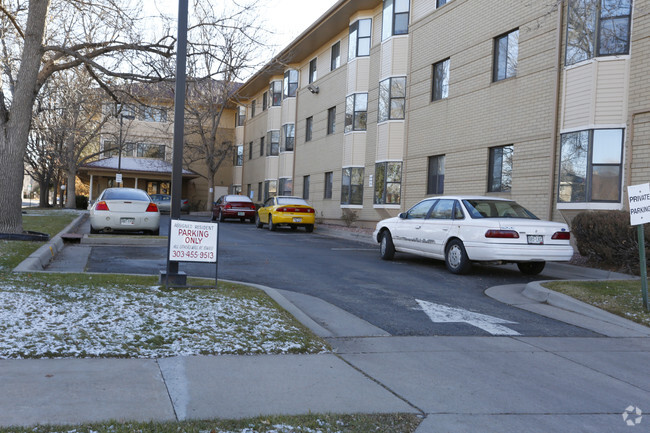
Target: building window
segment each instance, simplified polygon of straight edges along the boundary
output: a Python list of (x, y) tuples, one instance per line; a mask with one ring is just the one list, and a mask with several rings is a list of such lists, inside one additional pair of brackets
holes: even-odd
[(310, 177), (311, 176), (307, 175), (303, 177), (303, 196), (302, 194), (303, 199), (307, 200), (309, 199), (310, 181)]
[(247, 184), (247, 196), (252, 199), (253, 198), (252, 193), (253, 193), (252, 189), (252, 185), (251, 184)]
[(350, 94), (346, 99), (345, 126), (344, 129), (345, 132), (358, 131), (365, 131), (367, 124), (367, 109), (368, 97), (367, 93)]
[(292, 179), (290, 178), (282, 178), (280, 179), (279, 180), (279, 186), (278, 195), (283, 196), (288, 196), (292, 195)]
[(341, 58), (340, 55), (340, 41), (339, 41), (332, 46), (331, 51), (330, 70), (333, 71), (338, 68), (340, 67)]
[(382, 41), (394, 35), (408, 34), (408, 32), (410, 0), (384, 0), (383, 4), (382, 27)]
[(444, 193), (444, 169), (445, 155), (440, 155), (438, 156), (432, 156), (428, 158), (427, 192), (428, 195), (439, 195)]
[(236, 120), (237, 120), (236, 126), (241, 127), (239, 126), (244, 126), (245, 121), (246, 117), (246, 107), (242, 106), (238, 106), (238, 112)]
[(280, 106), (282, 101), (282, 81), (277, 80), (270, 83), (270, 87), (269, 92), (271, 96), (271, 100), (272, 106)]
[(306, 117), (305, 137), (305, 142), (308, 142), (312, 140), (313, 122), (313, 117), (311, 116), (307, 118)]
[(562, 134), (561, 139), (561, 152), (559, 194), (559, 203), (594, 202), (621, 202), (621, 185), (623, 150), (623, 129), (594, 129)]
[(272, 130), (267, 133), (267, 156), (276, 156), (279, 154), (280, 134), (280, 130)]
[(231, 189), (232, 189), (232, 194), (236, 195), (240, 195), (242, 191), (242, 186), (240, 185), (233, 185)]
[(437, 0), (437, 4), (436, 7), (439, 8), (444, 5), (449, 1), (451, 0)]
[(234, 161), (234, 165), (237, 166), (242, 166), (243, 164), (243, 145), (239, 145), (237, 146), (236, 147), (236, 151)]
[(599, 56), (619, 55), (629, 53), (631, 15), (632, 11), (632, 0), (569, 0), (567, 24), (566, 65), (570, 65)]
[(295, 135), (295, 124), (291, 123), (292, 124), (284, 124), (282, 131), (282, 146), (281, 151), (294, 151)]
[(494, 47), (494, 62), (493, 81), (495, 82), (516, 76), (518, 59), (518, 49), (519, 31), (515, 30), (511, 32), (495, 38)]
[(143, 106), (141, 110), (142, 118), (143, 121), (156, 122), (167, 122), (167, 112), (165, 109), (156, 107)]
[(489, 157), (488, 192), (507, 192), (511, 191), (512, 184), (513, 158), (514, 145), (512, 145), (490, 148)]
[(277, 184), (278, 184), (277, 180), (266, 180), (264, 183), (264, 201), (265, 201), (269, 198), (275, 196), (277, 196)]
[[(159, 144), (137, 143), (136, 147), (137, 151), (137, 157), (165, 160), (165, 145)], [(133, 143), (127, 143), (123, 148), (123, 156), (131, 156), (133, 151)]]
[(434, 101), (448, 98), (449, 86), (449, 75), (450, 59), (446, 59), (433, 65), (433, 80), (432, 101)]
[(379, 87), (379, 98), (378, 121), (379, 122), (390, 120), (400, 120), (405, 118), (406, 86), (406, 77), (395, 77), (381, 81)]
[(401, 196), (402, 162), (383, 162), (375, 164), (375, 187), (374, 204), (400, 204)]
[(262, 182), (258, 182), (258, 186), (257, 199), (258, 201), (262, 201), (266, 200), (263, 198), (263, 184)]
[(369, 56), (370, 52), (371, 38), (371, 19), (360, 19), (353, 23), (349, 28), (349, 48), (348, 59), (350, 60), (356, 58), (356, 57)]
[(336, 110), (336, 107), (332, 107), (328, 109), (327, 124), (327, 136), (335, 133)]
[(252, 159), (254, 143), (252, 140), (250, 143), (249, 141), (249, 153), (248, 151), (249, 156), (249, 160)]
[(265, 142), (265, 138), (264, 136), (260, 138), (260, 149), (259, 156), (264, 156)]
[(287, 70), (284, 75), (284, 95), (283, 93), (284, 98), (295, 97), (298, 86), (298, 70)]
[(309, 83), (312, 83), (317, 80), (317, 58), (315, 58), (310, 61), (309, 66)]
[(251, 118), (253, 118), (255, 116), (256, 112), (256, 102), (254, 99), (251, 103)]
[(363, 191), (364, 171), (364, 167), (350, 167), (348, 168), (343, 168), (342, 173), (341, 200), (341, 204), (348, 205), (362, 205), (363, 201)]
[(333, 176), (333, 172), (327, 172), (325, 173), (324, 184), (324, 199), (330, 199), (332, 198)]
[(268, 106), (268, 93), (265, 91), (262, 95), (262, 110), (265, 111), (267, 110)]

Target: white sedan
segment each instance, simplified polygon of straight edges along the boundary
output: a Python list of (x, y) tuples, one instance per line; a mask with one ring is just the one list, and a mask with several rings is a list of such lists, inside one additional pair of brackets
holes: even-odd
[(444, 260), (449, 271), (458, 274), (469, 272), (472, 262), (497, 263), (516, 263), (520, 271), (534, 276), (542, 271), (547, 261), (569, 261), (573, 255), (573, 249), (570, 243), (570, 231), (566, 224), (541, 220), (514, 201), (497, 198), (466, 196), (444, 196), (425, 199), (397, 217), (381, 220), (376, 227), (373, 238), (380, 244), (381, 259), (391, 260), (396, 251), (404, 252)]
[(106, 188), (90, 208), (90, 229), (91, 233), (118, 231), (141, 231), (154, 235), (159, 235), (160, 215), (158, 207), (144, 190), (132, 188)]

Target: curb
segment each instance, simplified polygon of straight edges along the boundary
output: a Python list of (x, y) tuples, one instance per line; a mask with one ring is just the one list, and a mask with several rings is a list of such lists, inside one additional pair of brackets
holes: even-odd
[[(610, 324), (642, 333), (646, 335), (650, 336), (650, 328), (611, 313), (583, 302), (564, 294), (556, 292), (542, 286), (543, 283), (551, 282), (551, 280), (528, 283), (523, 290), (522, 295), (529, 299), (542, 303), (544, 303), (560, 309), (565, 310)], [(573, 281), (587, 281), (585, 280), (570, 280)]]
[(72, 231), (87, 217), (87, 213), (82, 213), (60, 232), (51, 239), (51, 240), (40, 247), (13, 269), (13, 272), (19, 272), (42, 271), (59, 252), (65, 247), (62, 239), (62, 235)]

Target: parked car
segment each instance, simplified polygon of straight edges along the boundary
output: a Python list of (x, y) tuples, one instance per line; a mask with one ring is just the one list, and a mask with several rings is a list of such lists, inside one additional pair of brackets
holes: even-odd
[(118, 231), (141, 231), (154, 235), (159, 235), (160, 213), (158, 207), (144, 190), (132, 188), (106, 188), (90, 208), (90, 229), (91, 233)]
[[(171, 195), (167, 194), (151, 194), (152, 201), (157, 204), (161, 213), (171, 213)], [(181, 199), (180, 204), (180, 212), (189, 212), (189, 203), (188, 199)]]
[(301, 226), (309, 233), (313, 232), (315, 220), (315, 210), (303, 199), (299, 197), (285, 196), (278, 196), (267, 199), (261, 208), (257, 210), (256, 225), (257, 228), (262, 228), (264, 224), (268, 224), (269, 231), (275, 231), (278, 226), (283, 225), (288, 225), (294, 230)]
[(223, 195), (213, 205), (211, 221), (219, 220), (221, 223), (226, 219), (238, 219), (242, 222), (248, 219), (251, 223), (255, 221), (256, 209), (255, 205), (249, 197), (242, 195)]
[(373, 237), (380, 245), (380, 257), (390, 261), (398, 251), (444, 260), (449, 271), (458, 274), (469, 272), (472, 262), (503, 263), (516, 263), (522, 273), (533, 275), (540, 273), (544, 269), (546, 261), (569, 261), (574, 253), (570, 242), (570, 232), (567, 224), (541, 220), (516, 202), (499, 198), (464, 196), (445, 196), (425, 199), (397, 217), (382, 220), (377, 224)]

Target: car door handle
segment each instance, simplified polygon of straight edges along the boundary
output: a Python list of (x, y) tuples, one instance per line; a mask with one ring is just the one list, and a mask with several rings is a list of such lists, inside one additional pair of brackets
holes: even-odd
[(421, 227), (421, 225), (417, 225), (419, 226), (415, 226), (415, 229), (420, 229)]

